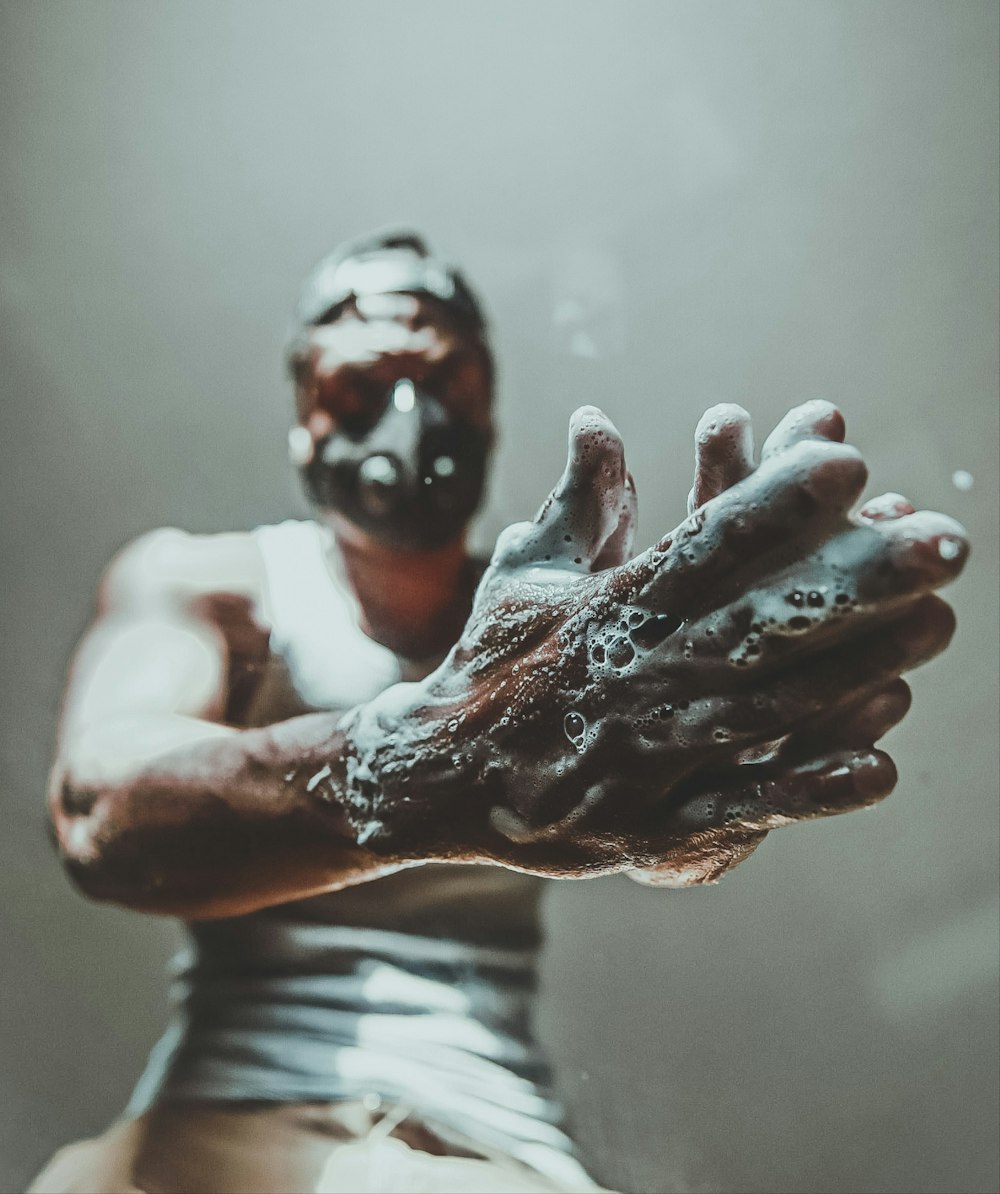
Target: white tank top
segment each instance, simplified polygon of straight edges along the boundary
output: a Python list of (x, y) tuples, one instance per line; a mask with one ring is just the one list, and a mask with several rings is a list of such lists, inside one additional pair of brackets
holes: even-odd
[(401, 663), (391, 651), (370, 639), (360, 628), (360, 611), (329, 532), (315, 522), (286, 522), (279, 525), (259, 528), (253, 533), (264, 563), (265, 582), (259, 614), (270, 629), (271, 655), (283, 662), (304, 704), (314, 708), (345, 710), (375, 697), (386, 688), (404, 678)]

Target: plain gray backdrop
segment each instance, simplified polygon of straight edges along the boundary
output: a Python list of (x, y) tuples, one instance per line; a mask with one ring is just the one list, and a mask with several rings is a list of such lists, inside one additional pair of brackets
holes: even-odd
[(99, 0), (2, 5), (2, 247), (3, 775), (0, 1189), (18, 1189), (58, 1144), (101, 1129), (119, 1110), (166, 1015), (164, 964), (177, 940), (173, 924), (86, 903), (69, 889), (46, 839), (42, 797), (63, 670), (108, 555), (135, 534), (165, 523), (200, 531), (247, 528), (304, 511), (283, 455), (291, 402), (280, 362), (288, 316), (302, 275), (336, 241), (391, 221), (410, 222), (465, 266), (491, 314), (501, 369), (502, 444), (480, 540), (533, 511), (561, 469), (567, 414), (581, 402), (599, 402), (621, 426), (640, 490), (642, 544), (680, 521), (690, 480), (692, 431), (702, 408), (721, 399), (746, 404), (762, 436), (787, 406), (817, 395), (839, 401), (872, 469), (871, 493), (893, 488), (962, 519), (974, 539), (973, 561), (951, 593), (960, 621), (952, 650), (914, 677), (914, 711), (889, 740), (902, 781), (879, 810), (779, 832), (719, 887), (659, 893), (616, 879), (555, 885), (540, 1023), (595, 1172), (626, 1191), (984, 1191), (997, 1190), (997, 4), (955, 0), (549, 3)]

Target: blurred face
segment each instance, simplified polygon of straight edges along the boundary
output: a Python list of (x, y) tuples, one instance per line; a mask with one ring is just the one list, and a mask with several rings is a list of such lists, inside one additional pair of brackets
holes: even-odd
[(475, 334), (455, 321), (444, 304), (423, 294), (369, 294), (350, 299), (329, 323), (309, 328), (297, 360), (296, 393), (299, 423), (290, 441), (309, 494), (321, 508), (335, 511), (388, 546), (415, 551), (435, 549), (461, 536), (482, 495), (491, 439), (491, 370), (488, 352)]

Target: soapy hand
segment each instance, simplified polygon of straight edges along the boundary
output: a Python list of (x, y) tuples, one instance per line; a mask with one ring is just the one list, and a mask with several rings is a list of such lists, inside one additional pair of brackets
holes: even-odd
[(687, 521), (646, 551), (630, 559), (636, 496), (617, 431), (600, 410), (584, 407), (572, 416), (567, 470), (533, 522), (513, 525), (501, 535), (462, 639), (442, 666), (424, 683), (409, 762), (435, 758), (455, 837), (445, 856), (494, 861), (533, 872), (568, 877), (624, 871), (640, 881), (676, 887), (713, 880), (747, 856), (773, 827), (868, 806), (886, 796), (896, 781), (893, 763), (873, 743), (905, 714), (910, 694), (900, 675), (944, 650), (954, 629), (952, 610), (931, 592), (958, 575), (969, 551), (962, 527), (943, 515), (918, 511), (897, 495), (886, 495), (850, 515), (868, 476), (858, 450), (843, 444), (843, 419), (828, 403), (809, 403), (790, 412), (765, 442), (755, 467), (747, 413), (736, 407), (714, 407), (698, 426), (696, 476)]

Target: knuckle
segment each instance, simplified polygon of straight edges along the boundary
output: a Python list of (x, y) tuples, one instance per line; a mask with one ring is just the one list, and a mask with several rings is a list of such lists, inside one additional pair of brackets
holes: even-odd
[(496, 541), (491, 561), (491, 566), (498, 567), (519, 561), (519, 557), (523, 556), (530, 545), (534, 529), (534, 524), (527, 522), (520, 522), (509, 525), (501, 532)]
[(801, 474), (801, 479), (814, 496), (821, 500), (834, 501), (845, 493), (853, 495), (863, 488), (868, 478), (867, 466), (859, 450), (852, 446), (824, 439), (820, 440), (801, 440), (784, 454), (792, 472)]

